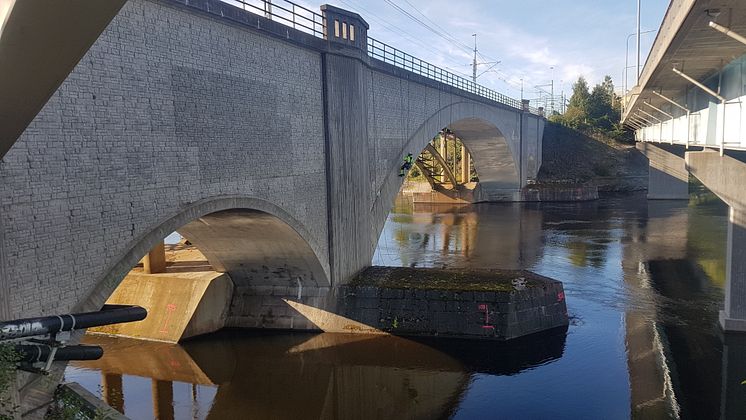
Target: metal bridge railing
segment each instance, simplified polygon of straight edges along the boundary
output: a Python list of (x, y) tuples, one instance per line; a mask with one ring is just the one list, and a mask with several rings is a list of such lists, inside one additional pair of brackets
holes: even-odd
[[(372, 38), (368, 37), (368, 55), (373, 58), (425, 77), (517, 109), (522, 109), (521, 101), (514, 99), (447, 70), (415, 57), (396, 48)], [(265, 17), (301, 31), (323, 39), (326, 39), (326, 23), (323, 15), (288, 0), (221, 0), (224, 2)], [(534, 114), (540, 115), (539, 110), (530, 106), (529, 111)]]
[[(515, 99), (488, 88), (464, 77), (420, 59), (389, 45), (369, 37), (368, 38), (368, 55), (371, 57), (423, 76), (430, 79), (437, 81), (517, 109), (522, 109), (522, 105), (521, 101)], [(529, 108), (530, 112), (538, 115), (538, 110), (534, 108)]]
[(252, 13), (263, 16), (271, 20), (276, 21), (293, 28), (320, 38), (325, 38), (325, 21), (322, 15), (310, 9), (287, 0), (221, 0), (224, 2), (243, 9)]

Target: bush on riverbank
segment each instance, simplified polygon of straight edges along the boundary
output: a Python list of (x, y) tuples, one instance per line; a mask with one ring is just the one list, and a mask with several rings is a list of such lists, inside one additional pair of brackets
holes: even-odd
[(13, 399), (7, 394), (10, 392), (12, 383), (16, 377), (16, 370), (17, 364), (20, 358), (19, 354), (15, 351), (14, 347), (8, 344), (0, 344), (0, 420), (12, 419), (18, 408), (13, 405)]

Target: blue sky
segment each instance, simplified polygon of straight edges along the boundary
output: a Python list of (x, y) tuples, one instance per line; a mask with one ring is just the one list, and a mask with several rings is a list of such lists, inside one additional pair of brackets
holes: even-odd
[[(636, 30), (636, 0), (390, 0), (421, 20), (446, 32), (462, 44), (473, 45), (473, 33), (478, 33), (478, 48), (487, 61), (500, 60), (500, 64), (479, 78), (480, 83), (516, 98), (520, 96), (520, 78), (524, 80), (524, 98), (537, 97), (535, 86), (555, 81), (555, 93), (570, 91), (571, 84), (582, 74), (592, 85), (600, 81), (606, 73), (611, 75), (617, 87), (621, 86), (621, 77), (625, 62), (625, 39)], [(330, 4), (359, 13), (370, 25), (369, 35), (425, 60), (470, 76), (472, 56), (466, 47), (444, 39), (411, 19), (384, 0), (330, 0)], [(669, 0), (642, 0), (642, 28), (657, 30), (668, 6)], [(642, 35), (643, 63), (656, 33)], [(630, 65), (635, 63), (635, 37), (630, 40)], [(306, 0), (303, 3), (317, 11), (318, 5)], [(630, 84), (634, 84), (634, 69), (630, 69)]]

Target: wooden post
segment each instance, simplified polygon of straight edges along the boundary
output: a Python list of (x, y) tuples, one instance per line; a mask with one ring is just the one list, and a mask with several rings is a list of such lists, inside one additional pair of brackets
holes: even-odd
[(149, 274), (160, 273), (164, 273), (166, 268), (165, 247), (163, 240), (153, 248), (143, 259), (144, 272)]
[(122, 375), (120, 374), (108, 373), (102, 372), (102, 392), (104, 401), (110, 406), (124, 415), (124, 405), (123, 384)]
[(152, 379), (153, 414), (155, 419), (162, 420), (174, 420), (174, 416), (173, 385), (171, 381), (164, 381)]
[(461, 180), (462, 184), (466, 184), (466, 183), (470, 182), (470, 156), (465, 146), (462, 141), (461, 150)]

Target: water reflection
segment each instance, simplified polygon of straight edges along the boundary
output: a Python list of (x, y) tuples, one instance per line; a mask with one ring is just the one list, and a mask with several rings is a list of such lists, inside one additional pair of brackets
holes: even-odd
[(542, 253), (542, 209), (523, 206), (519, 204), (480, 205), (413, 204), (406, 196), (399, 196), (394, 211), (385, 226), (373, 260), (373, 265), (380, 265), (465, 268), (496, 267), (516, 269), (532, 265)]
[[(723, 301), (725, 225), (726, 208), (719, 202), (699, 199), (692, 206), (676, 201), (648, 201), (639, 196), (626, 196), (589, 203), (549, 203), (534, 205), (482, 205), (453, 208), (418, 209), (390, 224), (383, 235), (406, 239), (387, 249), (387, 241), (376, 257), (379, 264), (475, 266), (528, 268), (565, 281), (570, 313), (575, 319), (564, 362), (599, 366), (598, 370), (628, 384), (627, 392), (617, 389), (611, 392), (590, 391), (593, 396), (605, 399), (605, 418), (720, 418), (720, 395), (731, 390), (721, 390), (722, 339), (717, 324), (717, 312)], [(425, 245), (411, 240), (411, 232), (425, 232), (450, 238)], [(458, 215), (454, 224), (472, 226), (468, 234), (438, 222), (444, 214)], [(590, 390), (593, 382), (600, 387), (615, 388), (589, 376), (587, 384), (577, 384), (578, 389)], [(595, 328), (620, 331), (617, 335), (591, 330)], [(623, 411), (618, 408), (625, 400), (628, 408)], [(575, 350), (575, 341), (584, 348)]]
[[(447, 418), (453, 414), (476, 372), (494, 375), (513, 375), (560, 358), (564, 348), (565, 330), (508, 343), (498, 343), (450, 340), (431, 340), (415, 341), (397, 337), (335, 334), (251, 334), (227, 331), (180, 345), (165, 344), (89, 335), (85, 341), (105, 347), (105, 357), (98, 361), (73, 363), (67, 372), (68, 380), (90, 381), (93, 376), (101, 375), (103, 398), (117, 409), (135, 418), (145, 418), (147, 402), (152, 406), (152, 418), (167, 419), (184, 416), (183, 403), (189, 400), (200, 406), (190, 414), (201, 414), (200, 418), (283, 418), (294, 419), (407, 418), (420, 419)], [(144, 401), (141, 395), (130, 395), (127, 389), (129, 382), (143, 377), (151, 379), (151, 401)], [(195, 396), (204, 386), (216, 389), (208, 403)], [(176, 382), (195, 385), (187, 388), (173, 386)]]
[(497, 204), (465, 206), (416, 206), (400, 198), (381, 235), (374, 262), (381, 265), (492, 268), (525, 268), (563, 281), (572, 322), (568, 332), (502, 345), (486, 343), (315, 335), (215, 335), (179, 346), (119, 342), (111, 346), (102, 362), (74, 364), (68, 371), (69, 379), (78, 380), (100, 394), (135, 418), (152, 418), (155, 409), (170, 415), (157, 401), (172, 398), (174, 418), (259, 418), (270, 417), (321, 418), (656, 418), (744, 418), (746, 409), (746, 341), (721, 334), (716, 317), (723, 300), (727, 208), (722, 203), (699, 199), (691, 204), (672, 201), (649, 202), (642, 196), (625, 196), (588, 203)]

